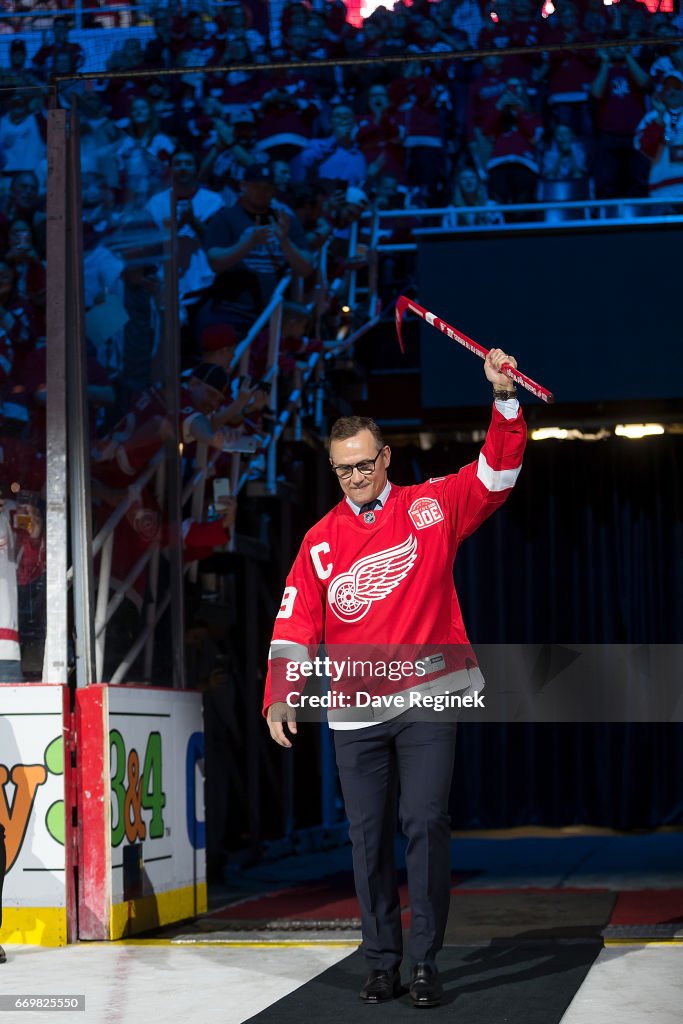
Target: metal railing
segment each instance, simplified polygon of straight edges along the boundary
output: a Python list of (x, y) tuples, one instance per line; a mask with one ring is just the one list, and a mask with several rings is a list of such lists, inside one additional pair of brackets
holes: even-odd
[[(392, 221), (411, 220), (415, 221), (436, 220), (442, 221), (447, 217), (497, 213), (504, 217), (509, 214), (515, 215), (515, 220), (494, 224), (435, 224), (414, 229), (415, 241), (404, 243), (378, 242), (375, 247), (377, 253), (417, 251), (419, 237), (450, 233), (487, 233), (507, 231), (556, 229), (560, 225), (566, 228), (584, 228), (593, 224), (604, 226), (625, 226), (641, 220), (651, 224), (667, 224), (683, 222), (683, 215), (665, 211), (678, 207), (683, 213), (683, 200), (659, 198), (626, 198), (613, 200), (593, 199), (565, 201), (559, 200), (521, 204), (427, 208), (414, 208), (398, 210), (384, 210), (376, 212), (378, 231), (386, 230)], [(516, 219), (518, 214), (530, 214), (528, 218)]]

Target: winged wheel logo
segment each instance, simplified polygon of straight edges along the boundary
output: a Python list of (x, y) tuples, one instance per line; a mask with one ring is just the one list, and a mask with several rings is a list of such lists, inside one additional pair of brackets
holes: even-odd
[(331, 609), (340, 620), (347, 623), (355, 622), (363, 618), (369, 611), (373, 602), (385, 599), (397, 588), (414, 566), (417, 556), (417, 539), (412, 533), (405, 541), (393, 547), (365, 556), (354, 563), (347, 572), (339, 574), (331, 581), (327, 597)]

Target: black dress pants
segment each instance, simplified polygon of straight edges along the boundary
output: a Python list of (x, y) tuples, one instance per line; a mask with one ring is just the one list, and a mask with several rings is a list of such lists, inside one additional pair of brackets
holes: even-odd
[(407, 839), (406, 866), (412, 918), (407, 949), (413, 962), (433, 965), (443, 942), (450, 897), (450, 820), (448, 805), (454, 758), (456, 723), (443, 721), (407, 721), (404, 715), (363, 729), (333, 730), (338, 770), (350, 827), (356, 892), (361, 907), (363, 951), (371, 969), (389, 970), (401, 964), (403, 949), (399, 895), (394, 854), (397, 797), (401, 829)]

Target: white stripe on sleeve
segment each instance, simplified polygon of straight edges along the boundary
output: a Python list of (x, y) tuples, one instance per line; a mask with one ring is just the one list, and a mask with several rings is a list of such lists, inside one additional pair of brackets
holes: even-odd
[(489, 466), (483, 453), (480, 453), (478, 463), (477, 476), (484, 485), (487, 490), (494, 492), (501, 491), (513, 487), (517, 479), (521, 469), (521, 465), (513, 469), (496, 471)]
[(294, 641), (284, 640), (273, 640), (270, 645), (269, 656), (269, 661), (278, 658), (285, 658), (290, 661), (295, 661), (300, 663), (309, 661), (310, 657), (308, 647)]

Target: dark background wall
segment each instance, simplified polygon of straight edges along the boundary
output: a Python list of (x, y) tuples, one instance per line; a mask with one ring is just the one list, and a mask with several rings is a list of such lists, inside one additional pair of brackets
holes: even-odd
[[(683, 436), (668, 435), (636, 441), (613, 438), (597, 442), (530, 442), (518, 484), (504, 507), (464, 543), (456, 558), (455, 579), (470, 639), (475, 643), (681, 643), (683, 636)], [(553, 725), (461, 725), (451, 806), (457, 827), (500, 827), (523, 824), (561, 825), (583, 823), (620, 828), (643, 828), (683, 821), (683, 726), (676, 724), (573, 724)], [(452, 471), (477, 456), (478, 445), (438, 444), (427, 453), (415, 448), (393, 449), (392, 477), (401, 484)]]
[[(516, 355), (523, 371), (556, 393), (557, 400), (563, 403), (675, 398), (683, 395), (683, 375), (672, 371), (671, 357), (683, 349), (679, 284), (683, 233), (680, 225), (650, 227), (637, 224), (608, 230), (588, 220), (583, 227), (545, 229), (537, 232), (506, 228), (493, 231), (424, 236), (418, 250), (419, 302), (485, 347), (498, 346)], [(474, 357), (424, 323), (422, 327), (422, 406), (440, 408), (480, 404)]]

